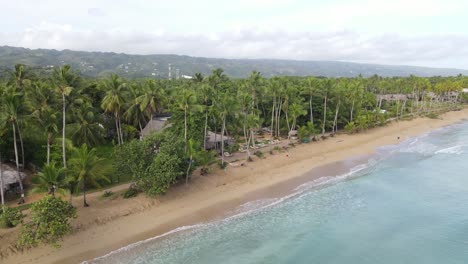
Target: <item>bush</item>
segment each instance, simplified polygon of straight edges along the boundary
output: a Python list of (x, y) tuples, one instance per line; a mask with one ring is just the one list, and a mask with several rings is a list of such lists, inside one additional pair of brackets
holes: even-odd
[(259, 158), (263, 158), (264, 157), (264, 153), (258, 150), (254, 152), (255, 153), (253, 154)]
[(228, 145), (226, 149), (227, 152), (232, 153), (237, 152), (239, 150), (240, 146), (238, 143), (236, 143), (234, 144)]
[(133, 198), (131, 197), (136, 197), (138, 195), (139, 191), (137, 187), (133, 184), (122, 194), (124, 195), (122, 195), (124, 199)]
[(16, 226), (21, 223), (24, 216), (21, 211), (17, 208), (13, 208), (5, 207), (5, 210), (0, 210), (0, 227), (3, 228), (11, 228)]
[(31, 207), (31, 221), (25, 224), (22, 228), (20, 232), (17, 244), (19, 248), (30, 248), (38, 246), (40, 244), (50, 244), (55, 247), (59, 247), (58, 241), (64, 236), (71, 231), (71, 225), (69, 221), (72, 218), (76, 217), (76, 209), (70, 206), (67, 202), (63, 201), (59, 198), (48, 195), (47, 196), (35, 203)]
[(106, 198), (111, 196), (115, 194), (110, 190), (106, 190), (102, 195), (103, 198)]
[(355, 123), (354, 122), (350, 122), (344, 127), (346, 128), (344, 128), (347, 133), (352, 133), (350, 134), (357, 132), (357, 128)]

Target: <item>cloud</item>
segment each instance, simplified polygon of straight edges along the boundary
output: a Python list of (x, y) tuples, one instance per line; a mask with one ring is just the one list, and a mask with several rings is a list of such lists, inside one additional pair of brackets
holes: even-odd
[(103, 9), (97, 8), (88, 8), (88, 15), (92, 16), (99, 17), (105, 16), (105, 13)]
[(76, 30), (69, 25), (58, 25), (45, 22), (36, 27), (28, 29), (21, 33), (0, 35), (2, 44), (32, 48), (43, 48), (122, 52), (134, 54), (181, 54), (194, 56), (232, 58), (263, 58), (309, 60), (332, 60), (390, 64), (401, 64), (446, 67), (456, 67), (468, 69), (468, 35), (458, 34), (434, 34), (414, 36), (408, 36), (397, 34), (384, 34), (373, 36), (365, 36), (350, 30), (344, 30), (324, 32), (305, 31), (301, 32), (290, 32), (272, 29), (267, 30), (247, 28), (207, 34), (201, 33), (173, 33), (161, 30), (147, 31), (130, 31), (117, 28), (106, 31), (82, 30)]

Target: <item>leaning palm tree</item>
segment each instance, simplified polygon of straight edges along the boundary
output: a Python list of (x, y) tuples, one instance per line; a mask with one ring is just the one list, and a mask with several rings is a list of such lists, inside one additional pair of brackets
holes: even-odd
[(121, 115), (125, 101), (125, 96), (124, 96), (126, 84), (116, 75), (113, 73), (110, 77), (102, 82), (101, 85), (106, 92), (101, 104), (102, 109), (107, 113), (110, 113), (114, 115), (118, 141), (119, 146), (123, 143), (123, 139), (120, 115)]
[(65, 183), (65, 179), (64, 168), (56, 167), (55, 161), (49, 164), (45, 164), (41, 172), (40, 171), (34, 179), (33, 177), (33, 181), (36, 185), (31, 191), (41, 193), (46, 192), (50, 195), (55, 196), (55, 193), (65, 194), (67, 191)]
[(100, 158), (97, 156), (95, 148), (89, 149), (85, 143), (81, 147), (74, 149), (71, 157), (69, 161), (69, 174), (74, 180), (77, 184), (77, 188), (83, 192), (83, 204), (85, 208), (89, 206), (86, 199), (86, 188), (90, 185), (97, 187), (100, 186), (99, 182), (102, 181), (111, 182), (107, 176), (110, 174), (111, 170), (110, 164), (108, 163), (106, 159)]

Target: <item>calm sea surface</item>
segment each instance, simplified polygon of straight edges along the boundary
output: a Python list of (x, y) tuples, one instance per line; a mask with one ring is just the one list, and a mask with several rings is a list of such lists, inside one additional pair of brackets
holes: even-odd
[(468, 121), (403, 142), (397, 146), (389, 146), (379, 149), (377, 155), (369, 162), (352, 169), (350, 173), (336, 177), (330, 177), (299, 186), (295, 193), (283, 198), (251, 202), (241, 208), (245, 213), (217, 222), (184, 228), (170, 235), (135, 244), (92, 261), (89, 263), (123, 263), (142, 264), (195, 263), (199, 264), (242, 263), (265, 263), (374, 264), (378, 263), (387, 264), (418, 263), (431, 264), (468, 263)]

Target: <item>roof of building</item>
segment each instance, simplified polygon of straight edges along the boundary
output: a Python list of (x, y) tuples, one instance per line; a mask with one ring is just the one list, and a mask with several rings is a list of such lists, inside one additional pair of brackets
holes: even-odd
[(172, 125), (171, 124), (167, 122), (170, 118), (171, 117), (156, 117), (152, 119), (154, 120), (148, 122), (141, 132), (142, 137), (143, 136), (146, 136), (152, 133), (153, 132), (159, 132), (166, 128), (170, 127)]
[[(209, 131), (207, 132), (206, 141), (209, 142), (221, 142), (221, 134), (214, 133), (214, 132)], [(225, 141), (233, 140), (232, 139), (232, 138), (228, 136), (224, 136), (223, 139)]]
[[(16, 176), (17, 172), (15, 168), (6, 164), (3, 164), (2, 169), (3, 167), (3, 184), (5, 189), (7, 189), (8, 185), (18, 182)], [(20, 176), (22, 180), (24, 180), (26, 176), (26, 174), (20, 172)]]

